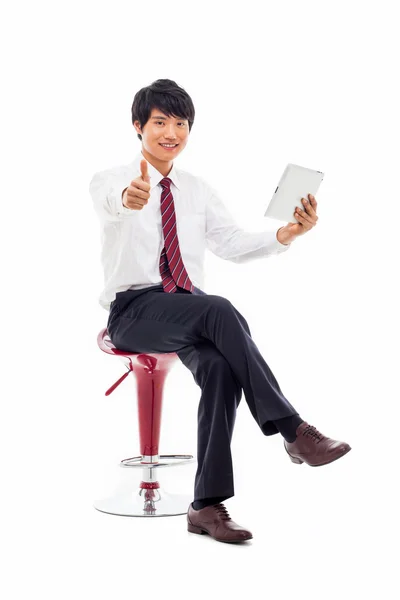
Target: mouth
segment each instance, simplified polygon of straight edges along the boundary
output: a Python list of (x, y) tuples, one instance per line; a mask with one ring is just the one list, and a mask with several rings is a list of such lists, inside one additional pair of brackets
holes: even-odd
[(178, 146), (180, 144), (175, 144), (171, 146), (166, 146), (162, 144), (159, 145), (163, 148), (163, 149), (167, 151), (171, 151), (175, 150)]

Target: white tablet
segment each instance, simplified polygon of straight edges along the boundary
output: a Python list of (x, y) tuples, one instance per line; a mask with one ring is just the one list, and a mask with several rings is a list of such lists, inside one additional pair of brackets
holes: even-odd
[(269, 204), (265, 212), (264, 216), (287, 222), (299, 222), (294, 214), (295, 208), (298, 207), (304, 210), (304, 206), (301, 201), (302, 197), (309, 200), (308, 194), (316, 195), (324, 176), (323, 172), (310, 169), (295, 164), (289, 163), (285, 169)]

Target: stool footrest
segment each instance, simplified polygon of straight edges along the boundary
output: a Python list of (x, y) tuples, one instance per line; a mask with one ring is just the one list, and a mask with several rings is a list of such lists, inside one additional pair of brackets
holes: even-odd
[(175, 455), (159, 455), (159, 460), (156, 462), (140, 462), (143, 460), (143, 456), (139, 456), (125, 459), (121, 460), (120, 465), (122, 467), (132, 467), (149, 468), (168, 467), (175, 466), (181, 464), (187, 464), (195, 461), (194, 455), (181, 454)]

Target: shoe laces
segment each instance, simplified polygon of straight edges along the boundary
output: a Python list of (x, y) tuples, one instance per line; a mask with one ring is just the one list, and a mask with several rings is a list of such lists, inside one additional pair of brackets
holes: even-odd
[(231, 518), (226, 508), (222, 503), (218, 503), (218, 504), (213, 505), (223, 520), (231, 520)]
[(325, 437), (322, 433), (317, 430), (315, 426), (309, 425), (308, 424), (303, 433), (303, 435), (306, 435), (310, 437), (317, 443), (318, 443), (324, 439), (325, 439)]

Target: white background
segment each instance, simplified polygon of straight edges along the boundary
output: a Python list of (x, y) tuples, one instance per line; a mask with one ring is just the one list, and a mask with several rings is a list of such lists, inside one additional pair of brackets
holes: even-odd
[[(398, 550), (399, 329), (398, 170), (399, 156), (398, 25), (394, 2), (167, 2), (18, 2), (1, 10), (2, 92), (1, 98), (2, 178), (1, 248), (2, 264), (1, 541), (5, 555), (1, 584), (4, 598), (134, 598), (150, 594), (168, 598), (243, 597), (256, 593), (259, 597), (347, 599), (398, 595), (399, 588), (394, 569)], [(254, 339), (285, 394), (303, 417), (326, 435), (349, 442), (353, 450), (342, 459), (319, 469), (292, 464), (284, 451), (282, 436), (263, 437), (242, 397), (232, 443), (236, 495), (225, 503), (232, 519), (251, 530), (255, 539), (243, 545), (225, 544), (186, 532), (186, 515), (161, 519), (117, 517), (94, 510), (93, 500), (112, 491), (131, 471), (119, 468), (119, 460), (139, 454), (134, 380), (129, 378), (108, 398), (103, 393), (126, 370), (122, 363), (100, 351), (95, 340), (108, 315), (97, 303), (103, 284), (100, 257), (99, 227), (87, 186), (94, 172), (132, 161), (141, 146), (132, 125), (130, 111), (134, 93), (158, 78), (172, 78), (191, 95), (197, 112), (188, 145), (175, 164), (208, 179), (244, 228), (263, 230), (278, 226), (262, 214), (288, 161), (326, 173), (317, 197), (319, 224), (282, 255), (238, 266), (206, 253), (206, 293), (227, 296), (248, 321)], [(180, 363), (171, 372), (165, 388), (161, 453), (196, 453), (196, 417), (200, 391), (188, 370)], [(162, 472), (162, 482), (170, 492), (192, 492), (195, 464)]]

